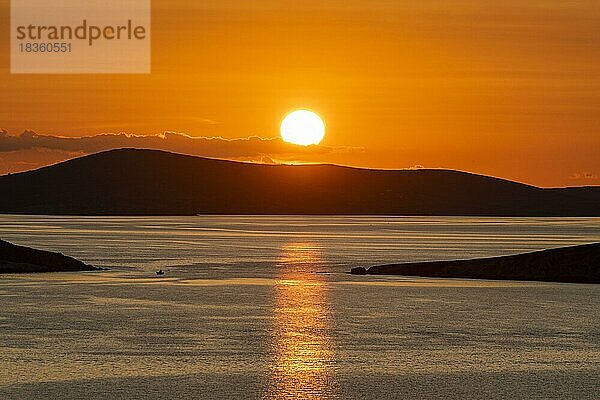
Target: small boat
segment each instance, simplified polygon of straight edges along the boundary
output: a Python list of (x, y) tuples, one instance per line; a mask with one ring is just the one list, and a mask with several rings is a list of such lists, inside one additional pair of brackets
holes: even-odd
[(157, 271), (156, 270), (156, 275), (164, 275), (165, 272), (161, 269)]

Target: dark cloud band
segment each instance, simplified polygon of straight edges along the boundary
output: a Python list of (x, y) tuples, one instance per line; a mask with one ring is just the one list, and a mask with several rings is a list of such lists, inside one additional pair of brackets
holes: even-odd
[(278, 138), (262, 138), (255, 136), (245, 138), (227, 139), (216, 137), (194, 137), (181, 133), (170, 132), (154, 135), (139, 135), (120, 133), (116, 134), (110, 133), (81, 137), (68, 137), (38, 134), (31, 131), (26, 131), (19, 135), (13, 136), (5, 131), (0, 131), (0, 152), (7, 152), (40, 148), (73, 152), (91, 153), (118, 148), (130, 147), (156, 149), (209, 157), (222, 158), (255, 158), (260, 159), (264, 157), (281, 158), (287, 159), (291, 157), (316, 155), (342, 151), (362, 151), (360, 148), (322, 146), (316, 145), (303, 147), (287, 143)]

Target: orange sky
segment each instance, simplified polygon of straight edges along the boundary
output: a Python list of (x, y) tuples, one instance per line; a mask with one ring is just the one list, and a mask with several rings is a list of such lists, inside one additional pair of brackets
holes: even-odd
[[(322, 161), (369, 167), (406, 168), (418, 165), (466, 170), (544, 186), (600, 185), (600, 3), (596, 0), (573, 2), (546, 0), (492, 1), (470, 0), (442, 1), (297, 1), (153, 0), (152, 51), (152, 73), (148, 75), (10, 75), (9, 70), (9, 0), (0, 0), (0, 127), (13, 137), (28, 129), (40, 135), (83, 136), (123, 132), (140, 135), (154, 135), (173, 130), (194, 137), (247, 138), (251, 136), (277, 137), (279, 124), (285, 113), (296, 108), (309, 108), (322, 115), (328, 128), (321, 150), (289, 149), (275, 151), (270, 141), (252, 143), (246, 153), (237, 147), (230, 158), (254, 160), (263, 156), (278, 161)], [(4, 144), (0, 135), (0, 173), (30, 168), (92, 151), (72, 145), (53, 148), (13, 148)], [(230, 152), (206, 152), (212, 157)], [(200, 144), (194, 153), (204, 154)]]

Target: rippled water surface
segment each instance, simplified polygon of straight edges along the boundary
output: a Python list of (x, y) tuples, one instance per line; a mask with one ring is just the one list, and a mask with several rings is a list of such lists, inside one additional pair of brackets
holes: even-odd
[[(512, 254), (531, 250), (600, 241), (600, 219), (313, 217), (257, 217), (223, 216), (140, 218), (0, 216), (0, 237), (15, 243), (62, 252), (111, 270), (99, 272), (0, 276), (0, 398), (16, 399), (205, 398), (361, 398), (590, 398), (598, 398), (600, 387), (600, 288), (596, 285), (387, 277), (356, 277), (343, 273), (353, 267), (389, 262), (446, 259)], [(153, 274), (159, 267), (167, 272), (162, 278)]]

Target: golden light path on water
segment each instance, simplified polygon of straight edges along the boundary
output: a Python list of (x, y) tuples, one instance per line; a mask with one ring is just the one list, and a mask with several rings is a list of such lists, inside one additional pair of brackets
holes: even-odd
[(332, 378), (333, 350), (331, 334), (331, 312), (328, 300), (328, 293), (325, 276), (317, 274), (307, 266), (317, 266), (322, 260), (322, 255), (318, 246), (313, 243), (292, 243), (284, 246), (278, 262), (279, 274), (274, 290), (274, 316), (272, 332), (272, 361), (271, 381), (266, 398), (320, 399), (333, 397)]

